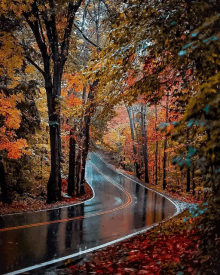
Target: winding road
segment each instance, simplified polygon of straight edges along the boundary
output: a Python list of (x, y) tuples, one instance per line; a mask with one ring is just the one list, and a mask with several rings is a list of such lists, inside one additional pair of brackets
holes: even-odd
[(163, 220), (171, 217), (178, 213), (178, 207), (175, 203), (163, 196), (143, 186), (134, 180), (114, 170), (107, 164), (96, 154), (92, 153), (86, 167), (86, 179), (93, 189), (94, 194), (93, 198), (83, 203), (71, 206), (67, 206), (52, 210), (46, 210), (29, 213), (11, 214), (0, 216), (0, 274), (20, 274), (26, 272), (34, 272), (40, 269), (48, 267), (52, 265), (59, 265), (64, 263), (70, 259), (76, 259), (96, 249), (101, 248), (132, 236), (151, 227), (155, 224)]

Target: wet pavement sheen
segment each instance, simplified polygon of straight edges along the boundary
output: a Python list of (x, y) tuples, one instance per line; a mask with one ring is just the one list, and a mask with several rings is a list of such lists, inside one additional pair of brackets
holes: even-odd
[[(17, 274), (17, 271), (35, 265), (58, 259), (62, 257), (66, 258), (70, 255), (98, 246), (138, 231), (171, 216), (176, 212), (176, 208), (170, 201), (158, 194), (152, 191), (147, 189), (121, 174), (119, 174), (108, 167), (97, 155), (93, 153), (90, 160), (87, 164), (86, 171), (86, 176), (87, 182), (94, 188), (95, 197), (84, 203), (59, 209), (10, 215), (0, 216), (0, 274), (4, 274), (14, 272), (10, 274)], [(95, 166), (91, 165), (91, 161)]]

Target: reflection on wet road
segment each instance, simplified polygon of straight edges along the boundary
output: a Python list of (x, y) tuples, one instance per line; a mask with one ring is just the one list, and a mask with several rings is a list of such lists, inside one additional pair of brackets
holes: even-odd
[(171, 216), (176, 212), (176, 208), (170, 201), (158, 194), (141, 186), (125, 176), (110, 169), (97, 155), (93, 153), (86, 169), (86, 177), (88, 182), (93, 188), (95, 195), (92, 199), (84, 203), (73, 206), (53, 210), (2, 216), (0, 216), (0, 274), (10, 273), (17, 274), (43, 266), (61, 261), (78, 256), (86, 250), (94, 248), (136, 232), (163, 219)]

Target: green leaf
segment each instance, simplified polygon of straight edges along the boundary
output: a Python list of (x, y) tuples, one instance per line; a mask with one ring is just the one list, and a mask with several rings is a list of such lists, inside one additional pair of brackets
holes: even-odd
[(182, 50), (180, 51), (179, 51), (178, 55), (181, 56), (185, 55), (187, 52), (186, 50)]
[(186, 165), (190, 167), (191, 166), (191, 162), (190, 158), (186, 158), (185, 163), (186, 161)]
[(206, 112), (207, 115), (209, 112), (209, 107), (210, 107), (208, 103), (203, 110)]
[(189, 152), (188, 150), (187, 158), (191, 158), (195, 153), (196, 152), (196, 148), (190, 147), (189, 148)]
[(187, 122), (187, 127), (191, 127), (193, 125), (194, 121), (195, 120), (191, 119)]

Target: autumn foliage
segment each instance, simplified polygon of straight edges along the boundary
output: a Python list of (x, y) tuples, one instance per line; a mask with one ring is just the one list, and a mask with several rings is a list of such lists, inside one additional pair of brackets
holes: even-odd
[(17, 130), (20, 126), (21, 119), (20, 116), (20, 111), (16, 108), (17, 102), (21, 102), (23, 96), (19, 95), (12, 95), (8, 97), (2, 92), (0, 94), (0, 114), (2, 122), (1, 124), (0, 131), (0, 150), (5, 150), (7, 153), (7, 157), (10, 158), (15, 159), (20, 158), (22, 154), (26, 154), (29, 152), (25, 149), (28, 147), (27, 143), (25, 139), (17, 139), (16, 136), (15, 130)]
[[(74, 274), (88, 274), (93, 271), (97, 274), (119, 274), (123, 275), (134, 274), (141, 275), (148, 274), (152, 275), (169, 274), (197, 274), (198, 262), (198, 248), (200, 240), (199, 231), (197, 225), (190, 228), (190, 222), (187, 226), (180, 216), (179, 217), (172, 221), (167, 222), (158, 226), (146, 233), (138, 235), (128, 240), (107, 248), (102, 251), (95, 252), (88, 257), (88, 261), (80, 266), (70, 266), (71, 271), (70, 272)], [(192, 225), (195, 221), (191, 221)]]

